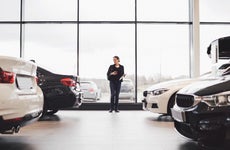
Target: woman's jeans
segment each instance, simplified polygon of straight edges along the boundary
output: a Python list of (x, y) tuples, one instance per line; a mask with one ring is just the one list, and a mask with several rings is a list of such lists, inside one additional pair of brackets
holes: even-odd
[(110, 110), (118, 110), (118, 107), (119, 97), (121, 85), (121, 81), (110, 81), (110, 85), (111, 97), (110, 106)]

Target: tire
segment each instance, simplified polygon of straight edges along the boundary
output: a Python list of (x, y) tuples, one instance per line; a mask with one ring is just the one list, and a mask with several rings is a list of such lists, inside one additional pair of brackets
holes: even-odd
[(175, 103), (175, 101), (176, 93), (174, 93), (170, 98), (168, 103), (167, 110), (167, 115), (168, 115), (172, 116), (171, 111), (171, 107), (172, 109)]
[(47, 113), (47, 107), (45, 101), (44, 101), (42, 114), (41, 117), (45, 116)]
[(53, 115), (59, 111), (60, 110), (48, 110), (46, 113), (46, 115)]
[(196, 141), (197, 140), (197, 136), (192, 128), (188, 125), (184, 123), (178, 122), (174, 120), (174, 125), (176, 129), (181, 135), (185, 137)]

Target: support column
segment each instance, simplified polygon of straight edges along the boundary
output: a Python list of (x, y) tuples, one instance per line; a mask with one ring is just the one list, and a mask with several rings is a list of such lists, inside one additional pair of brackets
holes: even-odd
[(24, 15), (24, 0), (21, 0), (20, 3), (20, 58), (24, 58), (25, 54), (24, 49), (24, 31), (25, 33), (23, 21)]
[(200, 76), (200, 28), (199, 11), (199, 0), (190, 0), (190, 13), (192, 24), (192, 26), (190, 32), (191, 35), (190, 36), (191, 47), (190, 48), (190, 76), (194, 78)]
[(80, 11), (79, 8), (80, 10), (80, 0), (77, 0), (77, 53), (76, 51), (77, 55), (77, 67), (76, 65), (77, 69), (77, 74), (79, 77), (80, 73), (80, 68), (79, 70), (80, 66), (80, 55), (79, 57), (80, 53), (80, 49), (79, 51), (80, 47), (80, 35), (79, 37), (80, 31), (80, 24), (79, 26), (80, 14), (79, 15)]

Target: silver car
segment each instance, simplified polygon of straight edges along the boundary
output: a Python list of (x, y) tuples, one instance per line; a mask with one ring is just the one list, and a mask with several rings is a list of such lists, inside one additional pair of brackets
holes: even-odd
[(121, 99), (125, 99), (134, 100), (134, 85), (131, 79), (124, 79), (121, 85), (120, 93), (119, 98)]
[(83, 99), (86, 99), (89, 100), (87, 99), (91, 100), (89, 99), (94, 100), (100, 100), (101, 96), (101, 91), (93, 81), (81, 81), (80, 84), (80, 88), (83, 93)]

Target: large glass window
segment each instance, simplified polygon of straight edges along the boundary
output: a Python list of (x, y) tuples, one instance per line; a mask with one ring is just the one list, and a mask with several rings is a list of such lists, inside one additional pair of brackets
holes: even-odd
[(44, 24), (40, 25), (33, 24), (29, 25), (26, 25), (25, 28), (25, 58), (28, 59), (34, 59), (39, 65), (44, 66), (52, 71), (57, 72), (55, 73), (70, 74), (76, 74), (77, 59), (76, 54), (76, 44), (77, 38), (76, 33), (77, 35), (76, 27), (75, 25), (57, 24)]
[(19, 21), (20, 19), (20, 0), (1, 0), (0, 3), (0, 21)]
[[(153, 24), (138, 24), (137, 43), (135, 43), (135, 27), (134, 22), (129, 22), (135, 20), (135, 7), (137, 8), (137, 17), (138, 21), (188, 21), (189, 12), (189, 8), (188, 0), (177, 0), (173, 1), (167, 0), (160, 1), (154, 0), (147, 0), (137, 1), (137, 5), (135, 6), (135, 0), (38, 0), (22, 0), (23, 21), (25, 21), (23, 25), (22, 31), (20, 31), (20, 23), (10, 25), (2, 24), (0, 31), (2, 40), (0, 53), (3, 55), (20, 56), (20, 32), (24, 35), (22, 39), (24, 53), (26, 59), (34, 59), (40, 65), (54, 72), (68, 74), (77, 74), (78, 68), (82, 81), (92, 81), (96, 83), (101, 93), (101, 102), (108, 102), (109, 98), (109, 91), (108, 82), (106, 78), (106, 73), (109, 66), (112, 62), (112, 58), (115, 54), (121, 57), (121, 62), (125, 67), (125, 72), (127, 75), (125, 84), (132, 84), (132, 95), (129, 99), (125, 98), (124, 102), (134, 102), (135, 75), (138, 79), (138, 92), (142, 92), (144, 88), (151, 84), (174, 78), (188, 76), (188, 62), (186, 61), (180, 65), (180, 69), (175, 71), (171, 66), (176, 66), (177, 62), (173, 61), (173, 55), (179, 51), (177, 56), (184, 55), (188, 61), (188, 25), (171, 25), (163, 24), (159, 25)], [(0, 21), (20, 21), (20, 0), (2, 0), (0, 7)], [(78, 1), (80, 5), (79, 10), (80, 21), (92, 21), (90, 22), (81, 22), (79, 34), (77, 31), (77, 22), (64, 22), (60, 24), (54, 22), (50, 23), (48, 22), (44, 23), (39, 21), (77, 21), (78, 11)], [(77, 55), (78, 33), (80, 37), (79, 61)], [(135, 45), (138, 45), (138, 59), (135, 61)], [(109, 21), (105, 24), (99, 24), (93, 21)], [(137, 63), (138, 74), (135, 74), (135, 63)], [(112, 21), (121, 21), (120, 24), (115, 23)], [(37, 21), (32, 23), (26, 21)], [(152, 46), (153, 41), (157, 41)], [(180, 43), (175, 42), (177, 39)], [(80, 64), (80, 68), (76, 67)], [(138, 100), (142, 99), (138, 96)], [(151, 67), (155, 69), (148, 69)]]
[[(222, 37), (229, 36), (230, 30), (230, 25), (201, 25), (200, 30), (200, 37), (201, 41), (200, 44), (200, 52), (201, 68), (201, 73), (206, 73), (204, 72), (210, 71), (211, 67), (211, 61), (207, 54), (207, 48), (210, 44), (213, 41), (217, 39)], [(227, 61), (229, 61), (228, 59)]]
[(77, 20), (77, 0), (24, 0), (25, 4), (25, 9), (24, 20), (33, 21), (41, 20), (44, 21), (70, 21)]
[(19, 25), (9, 24), (0, 24), (0, 55), (11, 56), (15, 57), (19, 57), (20, 55), (20, 37), (19, 33), (20, 33), (19, 29)]
[(121, 60), (121, 64), (125, 66), (125, 72), (127, 75), (127, 79), (132, 82), (132, 91), (129, 92), (130, 96), (125, 97), (121, 98), (121, 102), (134, 102), (133, 95), (134, 97), (134, 83), (135, 61), (135, 49), (134, 45), (135, 45), (134, 25), (100, 25), (95, 24), (87, 25), (89, 24), (84, 24), (80, 26), (80, 75), (82, 81), (92, 81), (96, 83), (101, 92), (100, 102), (109, 102), (110, 98), (109, 97), (109, 86), (106, 75), (109, 65), (113, 64), (112, 58), (116, 55), (120, 56)]
[(229, 13), (230, 15), (230, 1), (228, 0), (200, 0), (200, 19), (203, 23), (204, 21), (213, 22), (229, 22), (230, 20)]
[(189, 19), (189, 5), (188, 0), (138, 0), (138, 20), (147, 21), (188, 21)]
[(138, 85), (138, 100), (141, 100), (142, 92), (149, 86), (156, 83), (177, 78), (184, 78), (189, 76), (189, 25), (166, 25), (162, 24), (160, 25), (138, 25)]
[(110, 20), (117, 21), (127, 21), (134, 20), (135, 18), (135, 0), (80, 0), (80, 20), (87, 20), (94, 21), (92, 20), (108, 21), (112, 21)]

